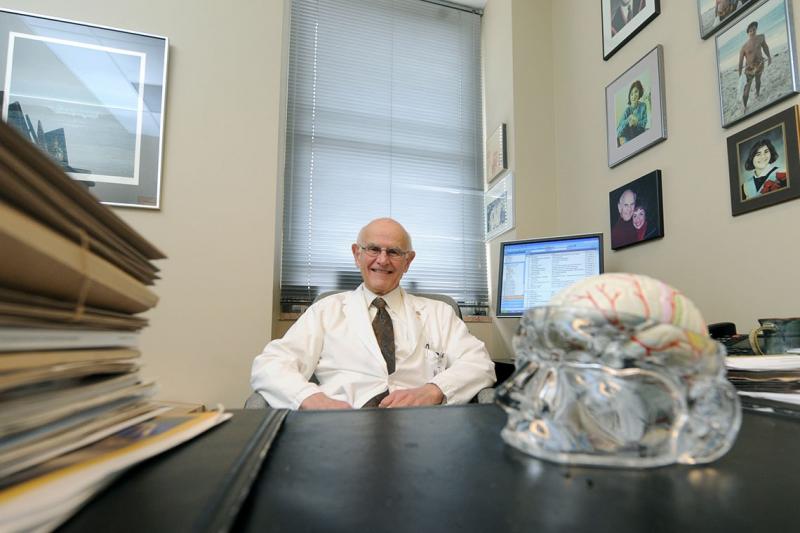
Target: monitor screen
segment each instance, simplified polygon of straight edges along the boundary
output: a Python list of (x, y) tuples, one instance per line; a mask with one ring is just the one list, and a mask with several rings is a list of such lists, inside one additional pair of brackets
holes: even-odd
[(498, 317), (520, 317), (526, 309), (537, 306), (546, 305), (555, 293), (581, 279), (603, 273), (603, 233), (593, 234), (545, 238), (501, 243), (497, 313)]

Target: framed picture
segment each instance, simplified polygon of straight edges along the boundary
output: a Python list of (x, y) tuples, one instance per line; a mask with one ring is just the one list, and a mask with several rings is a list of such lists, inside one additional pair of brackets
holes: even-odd
[(698, 17), (700, 28), (700, 35), (702, 39), (706, 39), (725, 25), (734, 19), (743, 10), (750, 6), (753, 0), (697, 0)]
[(613, 167), (640, 152), (667, 138), (663, 64), (663, 48), (658, 45), (605, 88), (607, 128), (608, 166)]
[(660, 0), (601, 0), (601, 8), (603, 55), (604, 60), (608, 60), (611, 56), (638, 33), (645, 26), (660, 14)]
[(762, 0), (751, 3), (752, 7), (716, 36), (716, 50), (722, 127), (727, 127), (799, 91), (794, 42), (794, 32), (791, 21), (790, 0)]
[(168, 43), (167, 38), (0, 9), (0, 100), (2, 104), (2, 118), (52, 157), (71, 177), (84, 183), (101, 202), (112, 205), (158, 209), (160, 205), (161, 164)]
[(800, 107), (793, 106), (729, 137), (727, 141), (732, 215), (735, 216), (800, 197), (800, 146), (798, 142), (798, 130)]
[(507, 158), (506, 137), (506, 124), (502, 123), (487, 140), (486, 147), (486, 180), (488, 184), (501, 173), (508, 168)]
[(484, 198), (485, 216), (486, 242), (513, 228), (514, 224), (513, 191), (513, 176), (507, 173), (502, 179), (498, 181), (486, 192)]
[(663, 210), (661, 180), (661, 170), (656, 170), (609, 193), (609, 206), (611, 237), (611, 248), (615, 250), (664, 236)]

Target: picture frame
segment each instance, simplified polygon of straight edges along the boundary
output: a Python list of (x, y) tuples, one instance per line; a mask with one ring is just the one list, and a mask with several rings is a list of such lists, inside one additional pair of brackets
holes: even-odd
[(487, 242), (513, 228), (515, 223), (514, 216), (514, 211), (513, 174), (506, 174), (503, 178), (497, 181), (484, 195), (484, 204), (486, 239)]
[(21, 134), (48, 154), (74, 179), (84, 184), (99, 201), (108, 205), (154, 209), (160, 209), (161, 172), (167, 63), (169, 43), (164, 37), (4, 9), (0, 9), (0, 103), (3, 120), (15, 127)]
[[(790, 0), (758, 0), (751, 3), (750, 7), (716, 36), (716, 62), (722, 127), (726, 128), (798, 92), (798, 78)], [(748, 37), (748, 28), (755, 25), (754, 36)]]
[(705, 40), (736, 18), (738, 14), (749, 7), (754, 0), (696, 0), (698, 13), (698, 19), (700, 31), (700, 37)]
[(660, 14), (660, 0), (601, 0), (601, 23), (603, 54), (603, 59), (607, 61), (612, 56), (648, 24)]
[(732, 217), (767, 207), (800, 197), (800, 144), (798, 140), (798, 125), (800, 125), (800, 106), (793, 106), (767, 118), (729, 137), (727, 143)]
[(490, 183), (499, 175), (503, 172), (508, 169), (506, 130), (506, 124), (504, 123), (499, 126), (487, 140), (486, 145), (486, 182)]
[(611, 249), (617, 250), (659, 238), (663, 238), (664, 234), (663, 207), (661, 177), (661, 170), (655, 170), (614, 190), (609, 193), (610, 235)]
[(667, 138), (666, 111), (664, 84), (663, 47), (658, 45), (605, 87), (607, 134), (608, 166), (613, 167)]

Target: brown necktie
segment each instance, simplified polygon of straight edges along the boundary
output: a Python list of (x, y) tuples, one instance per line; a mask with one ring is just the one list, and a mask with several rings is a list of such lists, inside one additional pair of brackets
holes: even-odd
[(386, 303), (382, 298), (378, 297), (373, 300), (372, 305), (377, 308), (377, 314), (373, 320), (372, 325), (379, 346), (387, 366), (388, 373), (391, 374), (395, 371), (395, 346), (394, 333), (392, 321), (386, 308)]

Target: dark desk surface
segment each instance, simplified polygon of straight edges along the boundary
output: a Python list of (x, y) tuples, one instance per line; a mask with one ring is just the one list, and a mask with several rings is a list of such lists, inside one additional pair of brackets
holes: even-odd
[[(742, 430), (732, 451), (714, 464), (696, 467), (676, 466), (645, 470), (620, 470), (563, 466), (540, 461), (506, 446), (498, 435), (507, 417), (494, 405), (471, 405), (460, 407), (326, 412), (290, 412), (234, 525), (234, 531), (400, 531), (523, 531), (527, 532), (572, 531), (766, 531), (793, 530), (800, 484), (800, 423), (791, 418), (745, 413)], [(200, 439), (133, 469), (66, 525), (68, 530), (93, 531), (103, 525), (117, 531), (177, 531), (195, 529), (197, 519), (183, 500), (193, 495), (197, 507), (233, 457), (233, 443), (255, 428), (264, 411), (237, 411), (233, 419)]]

